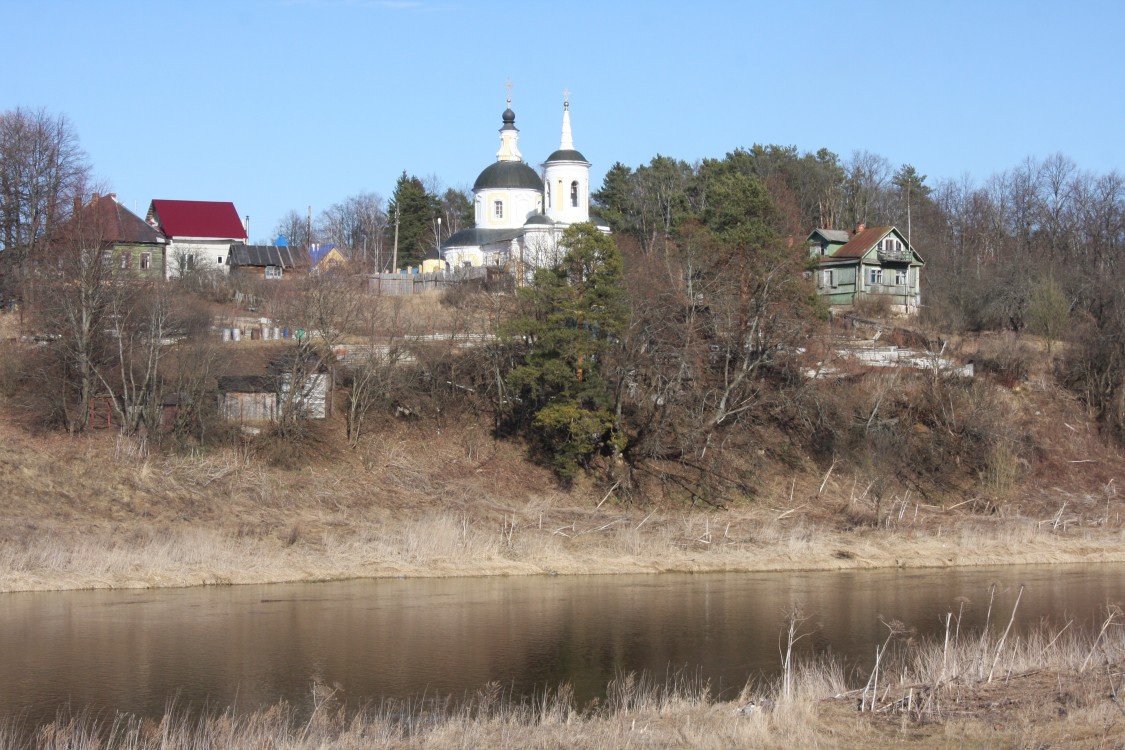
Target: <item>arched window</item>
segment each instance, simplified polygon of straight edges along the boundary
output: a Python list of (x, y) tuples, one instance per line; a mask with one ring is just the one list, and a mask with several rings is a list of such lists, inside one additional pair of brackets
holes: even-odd
[(503, 219), (504, 215), (503, 202), (502, 200), (495, 200), (493, 206), (494, 219)]
[(579, 185), (578, 181), (573, 181), (571, 184), (571, 199), (572, 207), (577, 208), (579, 205), (579, 196), (578, 198)]
[(551, 190), (550, 183), (546, 181), (546, 203), (549, 208), (551, 205)]

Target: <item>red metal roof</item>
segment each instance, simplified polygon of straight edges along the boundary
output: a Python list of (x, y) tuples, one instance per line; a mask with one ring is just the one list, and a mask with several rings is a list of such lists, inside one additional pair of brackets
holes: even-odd
[(246, 239), (246, 232), (233, 202), (221, 202), (153, 199), (148, 215), (169, 238), (182, 237), (193, 237)]
[(832, 254), (831, 258), (861, 258), (880, 240), (894, 228), (890, 226), (868, 227), (856, 234), (845, 244)]

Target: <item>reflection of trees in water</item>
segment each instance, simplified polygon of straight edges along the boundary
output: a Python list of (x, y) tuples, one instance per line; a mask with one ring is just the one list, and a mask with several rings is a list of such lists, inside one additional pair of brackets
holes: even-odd
[(646, 671), (660, 681), (678, 671), (710, 680), (715, 691), (735, 695), (749, 678), (777, 676), (780, 668), (779, 642), (786, 609), (802, 603), (810, 636), (797, 643), (797, 661), (826, 653), (844, 662), (848, 679), (862, 681), (888, 631), (884, 621), (899, 620), (922, 637), (938, 637), (947, 611), (958, 612), (958, 597), (967, 597), (960, 633), (979, 631), (987, 611), (990, 582), (1000, 580), (992, 620), (1005, 626), (1021, 582), (1027, 585), (1010, 639), (1022, 628), (1070, 615), (1096, 629), (1104, 602), (1125, 600), (1125, 581), (1120, 566), (1070, 570), (894, 571), (791, 574), (735, 574), (366, 582), (157, 592), (88, 592), (13, 599), (0, 615), (0, 630), (9, 646), (0, 653), (0, 671), (23, 676), (11, 691), (0, 690), (0, 716), (12, 716), (32, 704), (49, 720), (60, 705), (161, 715), (173, 695), (184, 706), (233, 705), (248, 709), (286, 699), (299, 706), (307, 698), (312, 680), (341, 685), (344, 700), (358, 704), (392, 698), (464, 698), (494, 679), (516, 698), (570, 682), (580, 704), (604, 695), (608, 683), (623, 673)]

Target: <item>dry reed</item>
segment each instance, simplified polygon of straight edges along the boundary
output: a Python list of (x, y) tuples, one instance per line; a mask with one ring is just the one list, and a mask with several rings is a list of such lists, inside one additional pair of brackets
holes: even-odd
[(487, 683), (465, 701), (389, 702), (360, 708), (347, 707), (331, 689), (315, 685), (305, 707), (282, 703), (253, 712), (222, 711), (193, 714), (173, 706), (158, 720), (121, 715), (105, 719), (80, 712), (59, 717), (51, 724), (28, 730), (12, 722), (0, 729), (0, 747), (15, 750), (163, 750), (353, 748), (589, 748), (866, 747), (1112, 747), (1125, 740), (1125, 712), (1118, 702), (1125, 664), (1125, 631), (1114, 609), (1094, 632), (1042, 626), (1018, 637), (1005, 639), (987, 629), (973, 635), (956, 630), (957, 613), (950, 611), (946, 636), (932, 641), (896, 642), (893, 624), (879, 665), (875, 691), (847, 690), (840, 663), (822, 660), (795, 663), (790, 674), (766, 685), (748, 685), (736, 702), (717, 700), (704, 680), (680, 673), (662, 681), (646, 675), (621, 674), (608, 686), (605, 700), (578, 707), (568, 685), (516, 700), (497, 683)]

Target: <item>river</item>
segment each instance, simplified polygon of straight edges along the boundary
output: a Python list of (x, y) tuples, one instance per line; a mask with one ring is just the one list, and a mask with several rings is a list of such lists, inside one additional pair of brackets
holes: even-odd
[(4, 594), (0, 602), (0, 721), (21, 717), (37, 722), (52, 719), (60, 709), (87, 709), (104, 716), (120, 711), (159, 717), (171, 701), (192, 711), (204, 706), (254, 709), (282, 700), (306, 704), (314, 681), (336, 689), (352, 705), (375, 704), (391, 699), (463, 698), (493, 680), (517, 698), (568, 682), (580, 703), (602, 695), (609, 681), (622, 672), (647, 672), (660, 678), (676, 672), (710, 680), (716, 693), (733, 698), (750, 678), (775, 676), (779, 667), (779, 638), (787, 611), (799, 603), (806, 615), (802, 653), (835, 655), (860, 680), (888, 631), (882, 621), (896, 619), (923, 634), (940, 635), (944, 613), (964, 608), (962, 630), (982, 627), (992, 584), (997, 585), (993, 622), (1005, 626), (1021, 585), (1025, 588), (1017, 613), (1017, 628), (1069, 619), (1094, 628), (1109, 603), (1125, 602), (1125, 565), (800, 573), (372, 580), (332, 583), (155, 590)]

